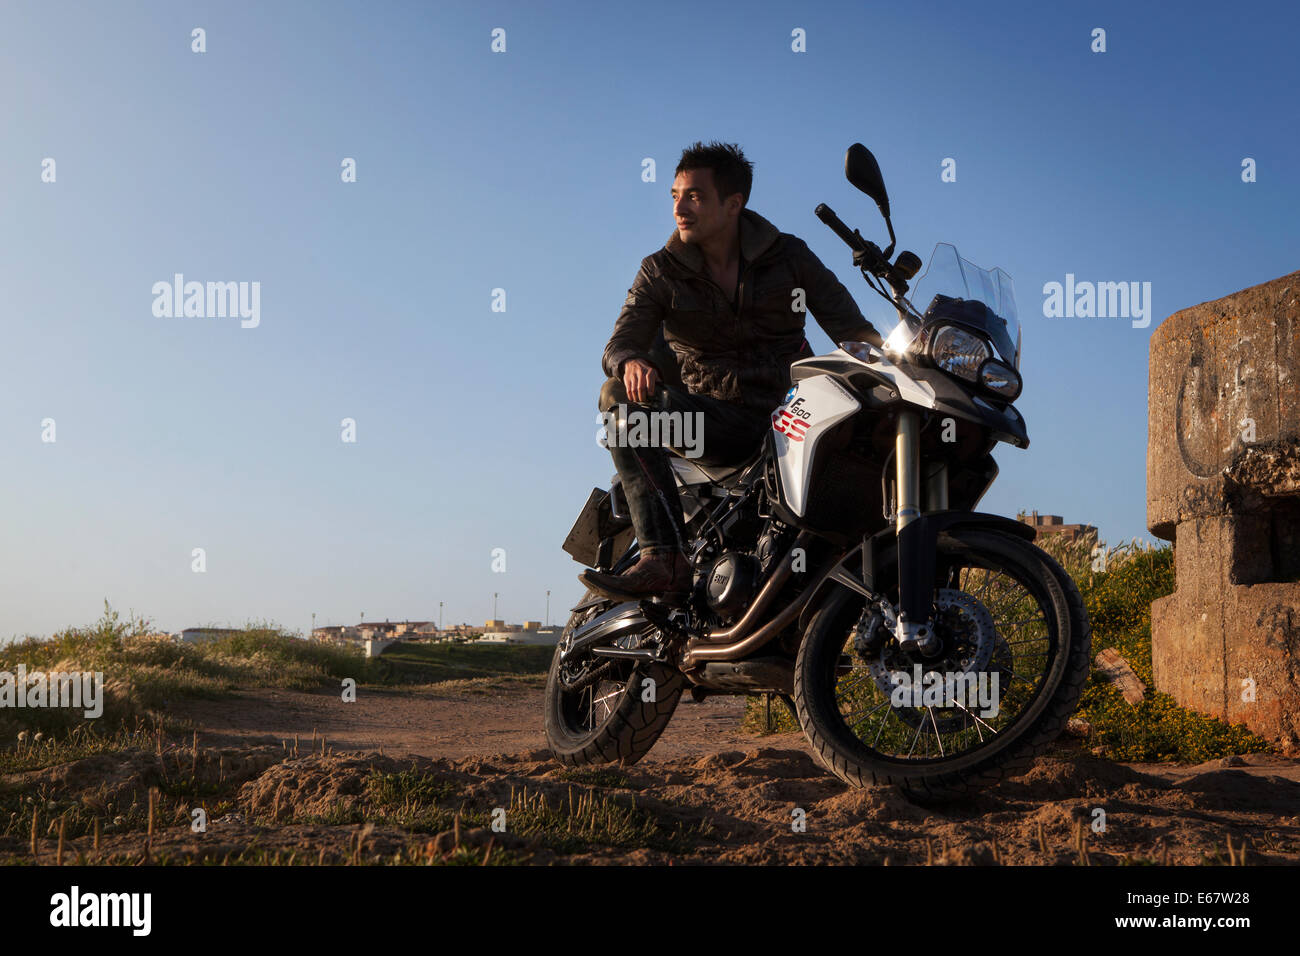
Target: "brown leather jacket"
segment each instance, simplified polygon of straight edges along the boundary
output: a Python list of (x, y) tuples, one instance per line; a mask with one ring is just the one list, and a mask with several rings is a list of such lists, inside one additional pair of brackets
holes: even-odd
[(678, 361), (680, 380), (688, 391), (769, 411), (779, 405), (788, 388), (790, 362), (813, 354), (804, 336), (805, 312), (793, 311), (795, 288), (803, 288), (806, 307), (833, 341), (880, 341), (878, 333), (863, 315), (847, 290), (799, 237), (784, 233), (752, 210), (743, 209), (740, 218), (741, 271), (739, 314), (733, 311), (730, 297), (709, 277), (699, 247), (682, 242), (675, 229), (664, 248), (643, 260), (603, 355), (603, 369), (610, 377), (621, 377), (623, 362), (634, 357), (654, 364), (669, 382), (677, 377), (651, 351), (660, 330)]

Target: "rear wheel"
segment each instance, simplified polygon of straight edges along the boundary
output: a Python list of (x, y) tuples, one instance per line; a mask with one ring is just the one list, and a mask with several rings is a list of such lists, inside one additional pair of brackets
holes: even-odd
[[(1046, 554), (1021, 538), (988, 529), (956, 528), (938, 536), (935, 630), (942, 642), (938, 652), (930, 658), (901, 652), (882, 615), (858, 593), (840, 588), (811, 619), (797, 657), (794, 690), (798, 717), (820, 763), (851, 786), (896, 785), (922, 798), (953, 798), (1017, 774), (1058, 736), (1078, 702), (1089, 668), (1090, 631), (1082, 601), (1070, 577)], [(896, 571), (883, 561), (878, 580), (896, 579)], [(896, 583), (888, 599), (897, 601)]]
[[(618, 602), (608, 601), (574, 613), (567, 624), (553, 658), (547, 681), (545, 725), (548, 743), (556, 759), (569, 766), (616, 763), (629, 767), (649, 752), (669, 722), (683, 691), (684, 679), (675, 668), (652, 662), (634, 662), (582, 654), (566, 659), (561, 657), (572, 632)], [(613, 646), (635, 647), (647, 634), (643, 632), (618, 639)], [(580, 605), (598, 597), (589, 590)], [(654, 626), (647, 624), (646, 631), (652, 632)]]

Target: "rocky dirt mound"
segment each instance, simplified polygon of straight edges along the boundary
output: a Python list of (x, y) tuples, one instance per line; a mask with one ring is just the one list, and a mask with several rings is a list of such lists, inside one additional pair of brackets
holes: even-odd
[[(1266, 757), (1234, 758), (1178, 772), (1131, 768), (1081, 753), (1065, 752), (1039, 759), (1027, 773), (959, 804), (921, 807), (894, 789), (854, 791), (823, 772), (804, 751), (759, 747), (627, 768), (561, 769), (545, 751), (460, 760), (395, 757), (372, 753), (294, 755), (281, 748), (105, 755), (0, 779), (0, 797), (16, 808), (0, 841), (0, 859), (31, 859), (30, 830), (21, 832), (22, 813), (45, 810), (37, 838), (37, 859), (54, 863), (58, 820), (64, 829), (63, 860), (97, 862), (155, 861), (608, 863), (1111, 864), (1144, 860), (1177, 864), (1228, 863), (1228, 844), (1254, 864), (1300, 862), (1300, 784), (1293, 779), (1297, 764)], [(157, 789), (153, 834), (141, 814), (104, 828), (95, 850), (92, 821), (144, 802)], [(204, 833), (190, 826), (196, 807), (206, 813)]]

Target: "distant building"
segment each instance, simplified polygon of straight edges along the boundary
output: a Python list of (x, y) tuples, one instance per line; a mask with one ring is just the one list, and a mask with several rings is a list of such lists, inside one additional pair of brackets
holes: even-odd
[(464, 642), (482, 633), (485, 628), (464, 623), (449, 626), (440, 630), (435, 622), (415, 621), (389, 622), (385, 621), (352, 625), (337, 625), (317, 627), (312, 632), (312, 639), (326, 643), (364, 648), (367, 641), (391, 643), (395, 641), (444, 642)]
[(422, 627), (426, 626), (430, 623), (426, 621), (410, 621), (390, 622), (386, 620), (382, 623), (378, 622), (359, 626), (370, 631), (374, 634), (389, 638), (397, 638), (409, 633), (415, 633)]
[(1050, 534), (1063, 536), (1063, 540), (1068, 543), (1097, 532), (1098, 528), (1085, 524), (1064, 524), (1061, 515), (1040, 515), (1036, 510), (1028, 514), (1020, 513), (1016, 519), (1035, 528), (1039, 536)]
[(562, 632), (562, 628), (555, 626), (549, 627), (539, 627), (532, 629), (525, 629), (512, 637), (514, 638), (506, 643), (512, 644), (553, 646), (559, 643)]
[(509, 625), (502, 621), (486, 621), (485, 629), (480, 640), (484, 643), (515, 644), (522, 645), (554, 645), (558, 643), (562, 629), (555, 627), (542, 628), (540, 621), (526, 621), (521, 625)]
[(404, 640), (429, 633), (430, 622), (420, 621), (403, 621), (397, 622), (383, 621), (355, 625), (329, 626), (317, 627), (312, 632), (312, 639), (328, 643), (347, 645), (362, 645), (369, 640), (391, 641), (396, 640)]
[(363, 643), (365, 657), (370, 658), (374, 658), (380, 656), (387, 647), (399, 642), (398, 640), (390, 639), (385, 639), (367, 638)]
[(434, 621), (369, 622), (352, 625), (332, 625), (313, 628), (311, 635), (313, 640), (337, 645), (370, 648), (369, 653), (377, 653), (395, 641), (446, 642), (461, 643), (475, 641), (498, 644), (556, 645), (563, 629), (556, 627), (543, 627), (540, 621), (525, 621), (521, 624), (510, 624), (502, 619), (492, 619), (479, 626), (462, 623), (440, 629)]

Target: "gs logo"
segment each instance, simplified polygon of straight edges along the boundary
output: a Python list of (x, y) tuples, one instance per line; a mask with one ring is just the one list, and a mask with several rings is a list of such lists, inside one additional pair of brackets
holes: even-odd
[(778, 409), (773, 415), (773, 427), (774, 431), (787, 437), (792, 441), (802, 442), (806, 431), (810, 424), (811, 414), (803, 405), (804, 399), (798, 398), (787, 408)]

